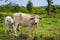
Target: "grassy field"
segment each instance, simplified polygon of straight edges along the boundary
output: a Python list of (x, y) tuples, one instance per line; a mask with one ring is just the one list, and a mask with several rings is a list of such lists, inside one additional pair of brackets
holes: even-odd
[[(8, 30), (4, 25), (4, 20), (5, 16), (10, 15), (11, 16), (15, 13), (9, 12), (5, 13), (7, 12), (0, 12), (0, 40), (60, 40), (60, 14), (59, 13), (54, 16), (56, 17), (53, 16), (49, 17), (48, 18), (46, 14), (41, 14), (42, 20), (39, 25), (37, 31), (34, 30), (34, 28), (32, 28), (32, 34), (31, 32), (32, 37), (30, 39), (29, 35), (31, 34), (28, 34), (29, 27), (22, 27), (20, 28), (21, 30), (22, 31), (17, 34), (20, 36), (16, 37), (11, 34), (12, 33), (9, 34), (8, 32), (4, 33), (4, 31), (5, 27), (7, 31)], [(36, 34), (35, 35), (35, 33), (36, 33)]]

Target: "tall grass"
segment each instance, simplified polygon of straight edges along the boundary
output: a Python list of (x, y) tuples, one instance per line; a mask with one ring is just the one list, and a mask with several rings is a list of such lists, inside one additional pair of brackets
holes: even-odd
[(37, 31), (35, 31), (35, 30), (32, 26), (31, 31), (31, 33), (32, 37), (30, 39), (29, 34), (30, 36), (29, 31), (29, 27), (23, 27), (21, 26), (20, 30), (22, 31), (18, 32), (17, 32), (19, 36), (17, 37), (16, 37), (11, 34), (10, 36), (8, 32), (4, 33), (4, 29), (6, 28), (4, 25), (4, 18), (9, 15), (13, 17), (12, 15), (15, 13), (9, 12), (0, 12), (0, 40), (24, 40), (22, 39), (27, 40), (60, 40), (60, 14), (56, 14), (55, 17), (51, 16), (53, 17), (48, 17), (44, 14), (41, 14), (42, 20), (41, 22), (40, 20), (40, 23), (37, 29)]

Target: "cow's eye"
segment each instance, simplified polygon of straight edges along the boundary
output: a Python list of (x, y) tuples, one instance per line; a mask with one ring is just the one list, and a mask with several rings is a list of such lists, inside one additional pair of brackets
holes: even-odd
[(35, 18), (30, 18), (30, 20), (33, 20)]

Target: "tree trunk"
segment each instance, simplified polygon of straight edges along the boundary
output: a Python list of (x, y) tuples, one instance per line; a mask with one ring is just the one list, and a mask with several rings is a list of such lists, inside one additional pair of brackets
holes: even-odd
[(47, 11), (47, 15), (50, 16), (50, 7), (51, 3), (50, 5), (50, 0), (47, 0), (48, 4)]

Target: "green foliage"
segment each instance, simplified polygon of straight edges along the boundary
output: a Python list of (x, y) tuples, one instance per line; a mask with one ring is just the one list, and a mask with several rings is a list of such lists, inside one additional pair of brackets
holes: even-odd
[(20, 8), (18, 4), (17, 4), (13, 6), (14, 12), (19, 12), (20, 10)]
[(52, 4), (51, 12), (56, 12), (56, 7), (53, 5)]
[(35, 7), (32, 9), (32, 13), (35, 14), (45, 14), (45, 12), (46, 14), (45, 9), (37, 7)]
[(56, 13), (60, 13), (60, 6), (56, 5), (55, 4), (56, 12)]
[[(58, 5), (52, 5), (51, 8), (51, 13), (55, 13), (52, 15), (59, 13), (60, 13), (60, 6)], [(47, 7), (46, 6), (45, 11), (47, 11)]]
[(18, 4), (14, 5), (12, 5), (11, 1), (10, 3), (6, 5), (0, 6), (0, 11), (3, 12), (19, 12), (20, 10), (20, 8)]
[(21, 6), (20, 8), (20, 12), (27, 13), (29, 12), (26, 7)]

